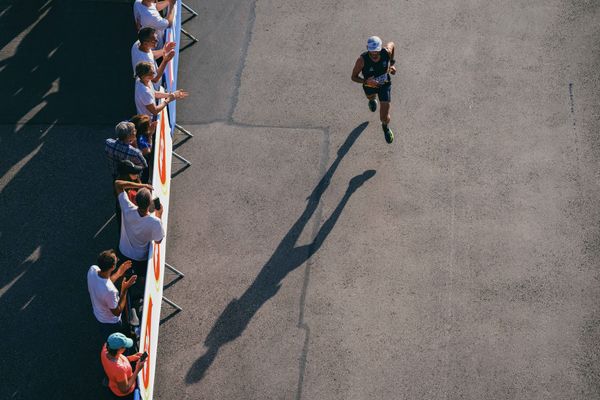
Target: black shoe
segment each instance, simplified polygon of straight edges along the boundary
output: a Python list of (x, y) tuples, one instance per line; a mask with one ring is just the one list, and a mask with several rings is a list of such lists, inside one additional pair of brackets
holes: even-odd
[(394, 135), (390, 128), (386, 126), (384, 127), (382, 127), (384, 132), (385, 139), (388, 144), (390, 144), (392, 143), (394, 139)]
[(375, 112), (377, 109), (377, 101), (374, 99), (370, 100), (369, 99), (368, 105), (371, 112)]

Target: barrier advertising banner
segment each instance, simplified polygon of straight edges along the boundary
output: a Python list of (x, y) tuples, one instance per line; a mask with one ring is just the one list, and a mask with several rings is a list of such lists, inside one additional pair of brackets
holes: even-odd
[(148, 357), (144, 367), (138, 376), (138, 388), (140, 397), (145, 400), (151, 400), (153, 395), (157, 348), (164, 279), (166, 244), (168, 237), (168, 231), (169, 200), (171, 177), (172, 145), (171, 129), (166, 108), (159, 113), (156, 137), (154, 144), (154, 162), (152, 179), (153, 197), (159, 197), (161, 204), (164, 209), (162, 216), (162, 222), (166, 235), (160, 244), (151, 243), (150, 247), (144, 296), (144, 305), (140, 329), (140, 352), (147, 351)]

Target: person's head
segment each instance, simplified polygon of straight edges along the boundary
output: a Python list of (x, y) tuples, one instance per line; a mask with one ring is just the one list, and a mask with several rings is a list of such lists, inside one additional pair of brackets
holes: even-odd
[(151, 120), (149, 116), (144, 114), (140, 114), (133, 116), (130, 120), (135, 126), (136, 130), (138, 134), (146, 135), (146, 136), (150, 134)]
[(143, 167), (136, 165), (130, 160), (122, 160), (118, 162), (117, 168), (119, 179), (123, 179), (128, 178), (132, 181), (137, 181), (143, 169)]
[(151, 80), (154, 76), (155, 72), (154, 71), (154, 65), (151, 63), (147, 61), (142, 61), (137, 64), (135, 69), (136, 73), (136, 77), (143, 81)]
[(152, 196), (150, 190), (149, 190), (145, 188), (141, 188), (143, 189), (139, 189), (135, 197), (138, 208), (143, 211), (147, 211), (149, 208), (152, 201)]
[(377, 36), (372, 36), (368, 38), (367, 45), (367, 49), (371, 56), (378, 56), (382, 48), (382, 40)]
[(145, 27), (140, 29), (138, 33), (138, 39), (141, 45), (147, 45), (152, 48), (156, 46), (158, 42), (158, 35), (155, 29), (150, 27)]
[(118, 259), (114, 250), (110, 249), (102, 252), (98, 255), (97, 260), (97, 265), (101, 272), (112, 271), (115, 267), (117, 263)]
[(123, 142), (130, 143), (136, 138), (136, 131), (135, 126), (132, 122), (122, 121), (117, 124), (115, 128), (115, 132), (119, 140)]
[(127, 337), (121, 333), (117, 332), (110, 335), (109, 336), (106, 343), (108, 353), (113, 356), (121, 354), (127, 349), (133, 347), (133, 340)]

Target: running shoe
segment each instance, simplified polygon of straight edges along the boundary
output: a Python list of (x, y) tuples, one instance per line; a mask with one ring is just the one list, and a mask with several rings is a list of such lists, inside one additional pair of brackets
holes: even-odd
[(370, 100), (369, 99), (368, 105), (371, 112), (375, 112), (377, 109), (377, 101), (374, 99)]
[(392, 143), (394, 139), (394, 135), (392, 131), (389, 127), (386, 126), (383, 130), (384, 130), (384, 134), (386, 142), (389, 144), (391, 144)]

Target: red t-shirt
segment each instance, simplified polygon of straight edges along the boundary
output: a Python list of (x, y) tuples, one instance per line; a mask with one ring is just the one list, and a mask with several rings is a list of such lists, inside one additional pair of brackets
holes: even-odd
[(122, 354), (118, 355), (117, 360), (108, 359), (108, 353), (106, 345), (105, 343), (101, 352), (101, 361), (105, 372), (109, 381), (109, 385), (108, 385), (112, 392), (118, 396), (125, 396), (133, 392), (136, 386), (135, 384), (131, 386), (128, 392), (122, 392), (116, 383), (131, 379), (133, 374), (130, 362), (127, 357)]

